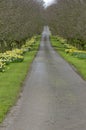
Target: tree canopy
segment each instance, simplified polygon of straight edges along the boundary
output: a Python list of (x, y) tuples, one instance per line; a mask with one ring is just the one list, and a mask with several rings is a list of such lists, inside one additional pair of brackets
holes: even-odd
[(39, 34), (42, 30), (43, 22), (42, 18), (43, 19), (41, 14), (43, 10), (43, 2), (42, 0), (38, 1), (40, 0), (0, 0), (0, 44), (3, 44), (3, 41), (9, 42), (9, 43), (13, 41), (21, 41), (21, 40), (36, 34)]

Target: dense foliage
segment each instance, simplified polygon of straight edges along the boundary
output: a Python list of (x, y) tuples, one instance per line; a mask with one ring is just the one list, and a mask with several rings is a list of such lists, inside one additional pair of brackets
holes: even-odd
[(69, 43), (74, 45), (78, 47), (80, 49), (86, 49), (86, 1), (84, 0), (57, 0), (57, 3), (52, 5), (48, 7), (46, 11), (47, 13), (46, 17), (47, 19), (47, 23), (51, 28), (51, 29), (54, 34), (58, 34), (63, 37), (68, 39), (68, 41)]
[(43, 2), (42, 0), (38, 1), (40, 0), (0, 0), (0, 51), (4, 51), (10, 49), (11, 49), (15, 46), (16, 46), (20, 47), (23, 42), (27, 37), (31, 37), (32, 35), (39, 34), (42, 30), (43, 24), (42, 15), (41, 15), (43, 11)]

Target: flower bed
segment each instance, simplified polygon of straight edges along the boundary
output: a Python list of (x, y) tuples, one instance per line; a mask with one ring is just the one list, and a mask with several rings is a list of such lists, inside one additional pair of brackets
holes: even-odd
[(6, 65), (10, 64), (11, 63), (18, 62), (22, 62), (24, 59), (24, 53), (25, 53), (31, 50), (33, 45), (34, 45), (36, 41), (36, 37), (32, 37), (29, 41), (29, 38), (26, 42), (20, 49), (16, 48), (11, 51), (7, 51), (4, 53), (0, 53), (0, 72), (1, 72), (5, 71)]

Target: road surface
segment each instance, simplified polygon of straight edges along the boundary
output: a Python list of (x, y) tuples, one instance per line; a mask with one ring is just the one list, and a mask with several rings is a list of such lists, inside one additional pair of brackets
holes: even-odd
[(49, 27), (44, 27), (44, 30), (42, 34), (42, 38), (40, 48), (38, 53), (32, 65), (31, 71), (28, 75), (25, 83), (24, 88), (22, 95), (22, 101), (20, 109), (18, 114), (12, 123), (7, 127), (0, 128), (0, 130), (86, 130), (86, 82), (83, 80), (81, 78), (71, 67), (71, 66), (54, 51), (50, 44), (49, 37), (50, 32), (48, 28)]

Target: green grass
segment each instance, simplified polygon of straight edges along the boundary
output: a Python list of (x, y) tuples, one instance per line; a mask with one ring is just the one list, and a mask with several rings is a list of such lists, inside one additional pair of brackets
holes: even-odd
[(51, 37), (51, 43), (54, 48), (62, 57), (76, 68), (78, 73), (79, 73), (84, 80), (86, 80), (86, 59), (82, 59), (75, 57), (72, 56), (72, 55), (65, 53), (64, 49), (65, 51), (65, 49), (63, 45), (58, 41), (57, 42), (56, 38)]
[(7, 66), (9, 67), (7, 71), (6, 69), (6, 72), (2, 73), (0, 73), (0, 124), (3, 121), (7, 113), (13, 105), (15, 105), (16, 102), (19, 96), (19, 94), (21, 90), (22, 87), (21, 87), (24, 80), (26, 76), (28, 71), (30, 68), (30, 66), (38, 50), (39, 45), (40, 41), (39, 38), (36, 43), (33, 47), (32, 51), (26, 53), (24, 57), (25, 57), (23, 62), (19, 63), (13, 63)]

